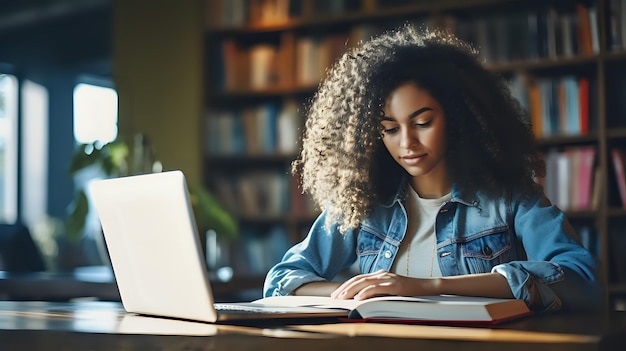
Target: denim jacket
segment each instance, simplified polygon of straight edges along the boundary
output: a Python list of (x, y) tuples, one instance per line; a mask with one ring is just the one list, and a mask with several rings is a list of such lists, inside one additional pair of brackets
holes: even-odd
[[(452, 191), (451, 200), (441, 206), (435, 221), (438, 263), (443, 276), (496, 272), (503, 275), (507, 280), (514, 296), (525, 301), (530, 308), (536, 311), (552, 311), (564, 307), (568, 309), (595, 309), (601, 306), (604, 295), (597, 274), (596, 264), (592, 255), (578, 243), (575, 232), (563, 213), (545, 197), (538, 185), (534, 194), (517, 194), (509, 198), (492, 199), (477, 194), (471, 197), (463, 197), (455, 186)], [(303, 284), (316, 281), (331, 281), (337, 274), (351, 266), (358, 259), (361, 274), (383, 270), (390, 271), (407, 227), (406, 196), (408, 184), (404, 183), (390, 202), (376, 206), (369, 217), (357, 228), (340, 234), (337, 224), (326, 226), (326, 212), (321, 213), (304, 240), (287, 251), (282, 260), (268, 272), (264, 287), (264, 296), (288, 295)]]

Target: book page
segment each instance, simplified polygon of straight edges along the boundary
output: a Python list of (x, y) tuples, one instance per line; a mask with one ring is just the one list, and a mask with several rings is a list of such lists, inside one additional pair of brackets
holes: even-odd
[(252, 302), (268, 306), (303, 307), (336, 308), (351, 310), (364, 303), (379, 301), (403, 301), (427, 303), (461, 304), (464, 305), (472, 304), (483, 305), (496, 302), (507, 301), (512, 299), (503, 299), (479, 297), (451, 295), (440, 295), (436, 296), (406, 297), (408, 296), (384, 296), (376, 297), (364, 300), (356, 300), (352, 299), (344, 300), (327, 297), (317, 296), (276, 296), (260, 299)]

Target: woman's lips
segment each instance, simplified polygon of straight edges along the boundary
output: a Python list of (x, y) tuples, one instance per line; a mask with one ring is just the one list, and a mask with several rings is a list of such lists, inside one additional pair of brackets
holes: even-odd
[(410, 155), (406, 156), (403, 156), (402, 159), (406, 165), (415, 165), (421, 161), (425, 156), (426, 155)]

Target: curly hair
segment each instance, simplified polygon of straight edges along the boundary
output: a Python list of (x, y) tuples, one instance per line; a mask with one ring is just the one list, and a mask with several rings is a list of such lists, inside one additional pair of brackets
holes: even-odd
[(381, 122), (385, 99), (399, 84), (412, 83), (428, 92), (441, 104), (446, 120), (446, 164), (451, 178), (462, 193), (482, 192), (489, 196), (502, 196), (513, 191), (531, 191), (533, 178), (545, 175), (545, 165), (537, 151), (529, 118), (511, 93), (504, 79), (483, 67), (477, 52), (469, 45), (451, 34), (439, 31), (419, 30), (410, 25), (405, 25), (397, 29), (384, 33), (348, 51), (337, 60), (321, 83), (309, 106), (300, 155), (292, 165), (292, 171), (300, 175), (304, 191), (310, 194), (318, 206), (327, 211), (328, 220), (339, 224), (340, 231), (356, 228), (377, 204), (397, 192), (399, 184), (407, 178), (407, 173), (389, 154), (381, 139)]

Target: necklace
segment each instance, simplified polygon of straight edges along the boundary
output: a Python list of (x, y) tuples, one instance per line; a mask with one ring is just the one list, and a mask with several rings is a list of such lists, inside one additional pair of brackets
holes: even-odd
[[(436, 252), (436, 246), (437, 244), (436, 239), (436, 235), (432, 235), (434, 239), (433, 246), (432, 254), (431, 257), (431, 261), (429, 277), (433, 277), (433, 271)], [(406, 263), (406, 276), (410, 276), (410, 261), (411, 249), (412, 243), (409, 243), (407, 248)]]

